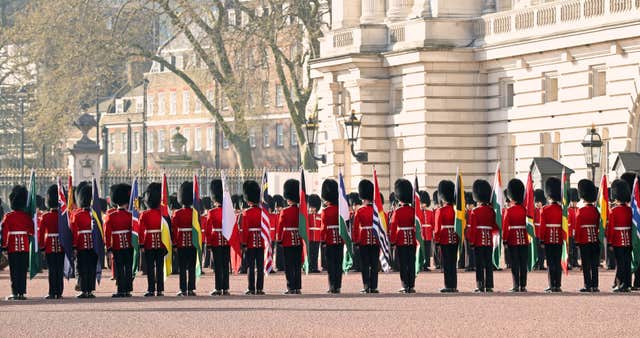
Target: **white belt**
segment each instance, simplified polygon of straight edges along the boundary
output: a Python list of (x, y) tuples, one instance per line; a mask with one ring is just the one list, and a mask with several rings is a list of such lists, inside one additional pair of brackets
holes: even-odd
[(490, 226), (477, 226), (477, 229), (486, 230), (491, 230), (494, 229)]
[(263, 229), (259, 228), (252, 228), (248, 229), (250, 232), (259, 232)]
[(433, 226), (430, 224), (424, 224), (420, 225), (424, 228), (428, 228)]
[(454, 229), (454, 225), (442, 225), (441, 228), (444, 229)]
[(410, 227), (398, 227), (397, 229), (401, 231), (410, 231), (416, 228)]
[(581, 228), (595, 228), (596, 226), (597, 225), (589, 224), (587, 225), (581, 225)]
[(161, 230), (159, 229), (156, 229), (152, 230), (147, 230), (147, 233), (161, 233)]
[(311, 227), (310, 230), (321, 230), (321, 228), (317, 227)]
[(223, 230), (221, 228), (217, 229), (219, 228), (215, 228), (211, 230), (214, 232), (222, 232)]
[(339, 229), (339, 225), (329, 225), (328, 224), (327, 229)]
[(364, 226), (359, 228), (362, 230), (370, 230), (374, 228), (371, 226)]
[(46, 237), (50, 238), (54, 238), (55, 236), (55, 238), (59, 237), (59, 234), (57, 233), (48, 233)]
[(112, 234), (113, 235), (117, 235), (130, 233), (132, 231), (128, 230), (121, 230), (117, 231), (113, 231)]
[(192, 228), (178, 228), (178, 231), (181, 232), (188, 232), (192, 231)]
[(284, 228), (283, 229), (283, 230), (288, 231), (297, 231), (300, 229), (296, 227), (286, 227)]
[(80, 230), (82, 231), (78, 231), (78, 234), (92, 234), (92, 230)]
[(539, 224), (541, 223), (534, 223), (534, 227), (535, 225), (536, 227), (541, 225)]
[(25, 231), (10, 231), (9, 230), (8, 235), (27, 235), (29, 234)]
[(517, 225), (519, 226), (510, 226), (510, 229), (526, 229), (526, 226), (522, 225)]
[(629, 230), (632, 228), (630, 227), (614, 227), (614, 230), (620, 231), (624, 231)]
[(561, 227), (561, 224), (547, 224), (546, 227), (551, 228), (557, 228)]

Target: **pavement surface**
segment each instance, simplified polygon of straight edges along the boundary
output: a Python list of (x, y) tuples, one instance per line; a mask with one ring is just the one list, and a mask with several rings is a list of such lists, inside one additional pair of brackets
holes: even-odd
[[(505, 292), (512, 286), (509, 270), (495, 272), (495, 292), (491, 294), (474, 294), (475, 273), (458, 271), (460, 293), (443, 295), (437, 292), (443, 286), (443, 275), (438, 272), (421, 273), (416, 280), (416, 294), (406, 295), (396, 293), (400, 285), (399, 274), (380, 274), (380, 295), (362, 295), (357, 292), (361, 287), (360, 274), (350, 273), (344, 277), (341, 295), (326, 295), (327, 277), (324, 273), (303, 276), (303, 295), (281, 295), (285, 285), (284, 273), (272, 274), (265, 279), (266, 296), (246, 296), (242, 294), (246, 286), (246, 275), (231, 276), (231, 297), (210, 297), (209, 293), (213, 286), (213, 273), (209, 270), (198, 280), (198, 297), (174, 297), (178, 280), (176, 274), (167, 280), (165, 297), (143, 298), (147, 277), (139, 275), (134, 284), (134, 298), (110, 299), (116, 284), (109, 279), (111, 273), (105, 270), (106, 278), (98, 288), (95, 300), (75, 299), (74, 281), (65, 282), (65, 300), (42, 300), (48, 289), (46, 271), (28, 282), (28, 301), (0, 301), (0, 337), (44, 336), (51, 337), (128, 337), (264, 336), (368, 336), (372, 337), (405, 336), (450, 336), (581, 337), (637, 337), (640, 330), (640, 293), (614, 294), (609, 291), (614, 277), (613, 271), (600, 270), (600, 294), (580, 294), (575, 291), (582, 286), (582, 274), (578, 269), (563, 277), (564, 294), (542, 294), (547, 282), (546, 272), (540, 271), (529, 274), (528, 294), (513, 294)], [(10, 294), (9, 274), (6, 269), (0, 273), (0, 293)]]

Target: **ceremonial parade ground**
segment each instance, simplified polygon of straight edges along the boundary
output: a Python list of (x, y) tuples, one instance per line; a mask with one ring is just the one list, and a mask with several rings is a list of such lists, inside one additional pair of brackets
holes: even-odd
[[(285, 282), (283, 273), (271, 274), (265, 281), (266, 296), (241, 296), (246, 286), (246, 275), (231, 276), (231, 297), (209, 297), (213, 276), (210, 270), (198, 281), (198, 297), (179, 298), (174, 296), (178, 280), (176, 275), (168, 279), (165, 298), (145, 298), (141, 296), (146, 288), (146, 277), (139, 275), (135, 282), (133, 298), (119, 299), (109, 298), (116, 287), (108, 278), (99, 286), (94, 300), (79, 300), (74, 298), (73, 281), (65, 284), (64, 300), (47, 302), (41, 298), (47, 291), (46, 272), (38, 276), (28, 284), (28, 300), (24, 302), (0, 302), (0, 337), (40, 336), (55, 337), (117, 337), (267, 336), (376, 336), (470, 336), (481, 337), (496, 336), (533, 337), (542, 336), (565, 337), (626, 337), (637, 336), (640, 324), (636, 319), (640, 305), (640, 293), (614, 294), (608, 290), (615, 272), (601, 270), (600, 280), (602, 293), (596, 294), (580, 294), (575, 291), (582, 286), (582, 273), (575, 269), (563, 278), (563, 294), (545, 294), (541, 292), (547, 285), (547, 275), (545, 271), (530, 273), (527, 294), (512, 294), (505, 291), (511, 287), (511, 276), (508, 270), (496, 272), (496, 292), (492, 294), (472, 294), (475, 284), (473, 272), (458, 272), (460, 293), (443, 295), (437, 292), (442, 286), (442, 274), (437, 272), (420, 273), (416, 282), (417, 294), (408, 295), (395, 293), (400, 286), (398, 273), (380, 274), (380, 295), (362, 295), (357, 292), (361, 287), (360, 273), (349, 273), (343, 281), (343, 294), (329, 295), (325, 293), (327, 283), (325, 274), (311, 274), (303, 277), (303, 294), (299, 296), (282, 296)], [(0, 272), (0, 290), (10, 290), (8, 270)]]

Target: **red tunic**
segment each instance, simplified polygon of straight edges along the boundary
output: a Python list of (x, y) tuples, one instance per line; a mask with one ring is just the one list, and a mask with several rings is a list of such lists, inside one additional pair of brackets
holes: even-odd
[(222, 231), (222, 207), (217, 207), (208, 211), (207, 220), (205, 227), (205, 234), (204, 239), (206, 244), (213, 247), (229, 246), (228, 241), (224, 237)]
[(452, 204), (448, 204), (437, 209), (434, 216), (435, 220), (435, 227), (434, 234), (436, 243), (443, 245), (452, 244), (459, 244), (459, 238), (455, 230), (455, 212)]
[(537, 238), (541, 238), (542, 236), (540, 230), (540, 217), (542, 209), (542, 207), (540, 208), (535, 208), (534, 215), (534, 222), (535, 234)]
[(575, 239), (576, 243), (578, 244), (597, 243), (599, 239), (599, 227), (600, 215), (596, 207), (591, 204), (587, 204), (576, 211), (574, 219)]
[(307, 223), (309, 227), (309, 240), (313, 242), (320, 242), (322, 241), (321, 236), (321, 217), (319, 213), (309, 213)]
[(471, 245), (481, 247), (493, 247), (493, 233), (499, 231), (496, 221), (496, 214), (492, 207), (488, 205), (481, 205), (471, 210), (469, 215), (468, 226), (468, 239)]
[(506, 209), (503, 214), (502, 220), (503, 234), (503, 241), (506, 241), (509, 246), (521, 246), (529, 244), (529, 237), (526, 228), (526, 208), (520, 204), (514, 204)]
[(34, 224), (32, 219), (26, 212), (20, 211), (13, 211), (6, 214), (2, 222), (2, 239), (3, 241), (2, 246), (6, 249), (8, 253), (25, 252), (29, 252), (29, 245), (30, 247), (29, 236), (33, 236), (34, 230)]
[(159, 209), (149, 209), (141, 213), (139, 219), (139, 242), (143, 245), (145, 249), (159, 249), (164, 247), (161, 239), (161, 227), (162, 217)]
[(355, 212), (352, 233), (352, 240), (354, 244), (359, 245), (379, 245), (378, 239), (374, 232), (373, 227), (373, 205), (363, 205)]
[(562, 228), (562, 207), (556, 203), (544, 206), (540, 215), (540, 238), (543, 244), (562, 244), (565, 237), (565, 233)]
[(428, 209), (424, 209), (421, 213), (418, 214), (421, 224), (421, 236), (423, 240), (427, 241), (431, 241), (433, 238), (434, 211)]
[(38, 233), (39, 239), (38, 238), (39, 248), (44, 248), (46, 254), (57, 253), (64, 252), (60, 243), (58, 231), (58, 211), (59, 210), (55, 209), (50, 211), (43, 214), (40, 221)]
[(277, 235), (278, 240), (280, 240), (283, 247), (288, 247), (297, 246), (301, 245), (301, 239), (298, 228), (299, 226), (299, 207), (296, 205), (292, 205), (282, 209), (279, 217)]
[(192, 230), (192, 226), (193, 208), (182, 208), (177, 210), (173, 213), (171, 221), (172, 225), (172, 237), (174, 245), (178, 248), (184, 248), (193, 247)]
[(132, 247), (131, 243), (132, 227), (132, 214), (128, 211), (124, 209), (118, 209), (118, 210), (110, 214), (104, 225), (105, 237), (105, 244), (108, 249), (117, 250), (128, 249)]
[(611, 209), (608, 219), (609, 223), (606, 229), (606, 234), (607, 242), (614, 247), (626, 247), (631, 246), (631, 236), (632, 212), (630, 207), (625, 204), (618, 205)]
[(407, 246), (416, 245), (415, 213), (415, 209), (409, 205), (403, 205), (396, 209), (391, 218), (390, 231), (390, 242), (398, 246)]
[(261, 233), (262, 229), (261, 222), (261, 210), (258, 206), (253, 206), (248, 208), (243, 211), (242, 216), (242, 236), (241, 243), (248, 248), (264, 248), (264, 242)]
[(274, 242), (276, 241), (276, 232), (279, 219), (279, 214), (277, 213), (269, 213), (270, 229), (270, 237), (273, 243)]
[(338, 206), (328, 203), (327, 202), (327, 206), (322, 210), (320, 215), (321, 221), (321, 241), (329, 245), (340, 245), (344, 243), (339, 233), (339, 213)]
[(575, 237), (575, 233), (576, 229), (575, 222), (576, 213), (578, 209), (577, 207), (569, 207), (568, 210), (568, 223), (569, 233), (571, 237)]
[(78, 250), (86, 250), (93, 249), (93, 239), (92, 230), (93, 228), (91, 212), (89, 209), (79, 209), (75, 214), (72, 222), (70, 227), (73, 235), (73, 246)]

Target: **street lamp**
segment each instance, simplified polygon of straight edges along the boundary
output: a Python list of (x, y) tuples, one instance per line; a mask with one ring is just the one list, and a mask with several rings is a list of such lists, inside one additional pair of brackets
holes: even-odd
[(142, 146), (143, 152), (142, 167), (146, 174), (147, 164), (147, 155), (148, 150), (147, 147), (147, 120), (148, 90), (149, 80), (145, 78), (143, 81), (143, 104), (142, 139)]
[(583, 146), (585, 161), (588, 167), (591, 168), (592, 179), (595, 183), (595, 174), (596, 168), (600, 166), (601, 158), (601, 148), (603, 144), (601, 137), (597, 132), (593, 125), (590, 130), (585, 136), (580, 144)]
[(358, 162), (368, 162), (368, 152), (355, 152), (355, 143), (358, 139), (362, 123), (362, 119), (358, 119), (355, 114), (355, 110), (352, 110), (350, 116), (345, 119), (344, 123), (347, 135), (347, 139), (350, 145), (351, 152)]
[(317, 156), (314, 153), (317, 137), (317, 133), (319, 129), (319, 122), (317, 116), (313, 116), (308, 119), (303, 126), (306, 132), (307, 136), (307, 141), (312, 158), (317, 161), (321, 161), (324, 165), (326, 162), (326, 155), (324, 154)]

